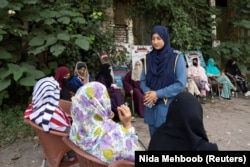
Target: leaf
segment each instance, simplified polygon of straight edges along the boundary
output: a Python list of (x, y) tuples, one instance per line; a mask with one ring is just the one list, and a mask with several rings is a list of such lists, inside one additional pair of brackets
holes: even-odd
[(238, 24), (238, 26), (248, 29), (250, 29), (250, 21), (246, 20), (241, 20)]
[(38, 2), (38, 0), (24, 0), (23, 3), (26, 4), (37, 4)]
[(68, 10), (62, 10), (59, 12), (61, 15), (62, 16), (71, 16), (72, 17), (81, 16), (81, 14), (77, 12), (73, 12)]
[(7, 77), (13, 73), (5, 67), (1, 67), (0, 70), (0, 79), (3, 79)]
[(25, 74), (26, 72), (26, 76), (30, 76), (36, 79), (40, 78), (44, 76), (45, 76), (44, 72), (40, 71), (41, 70), (36, 70), (36, 67), (32, 65), (27, 63), (28, 62), (23, 62), (19, 65), (21, 65), (20, 67)]
[(86, 22), (87, 21), (83, 18), (79, 17), (75, 18), (71, 21), (81, 24), (85, 24)]
[(40, 37), (35, 37), (31, 39), (29, 43), (29, 46), (39, 46), (43, 44), (44, 44), (44, 39), (43, 39)]
[(46, 19), (44, 24), (49, 25), (54, 24), (56, 22), (55, 19), (49, 18), (47, 19)]
[(48, 9), (49, 10), (45, 10), (40, 12), (40, 16), (46, 19), (48, 18), (52, 18), (57, 16), (58, 13), (56, 11), (52, 11)]
[(76, 39), (75, 42), (75, 44), (84, 50), (88, 50), (90, 46), (90, 44), (88, 40), (84, 39), (79, 38), (81, 39)]
[(22, 78), (20, 81), (20, 85), (27, 86), (34, 86), (36, 83), (37, 82), (34, 77), (29, 76)]
[(58, 19), (58, 21), (64, 24), (69, 24), (70, 22), (70, 18), (68, 17), (62, 17)]
[(57, 56), (61, 54), (65, 49), (65, 46), (59, 44), (55, 44), (57, 45), (53, 45), (50, 49), (50, 51), (53, 55)]
[(68, 41), (70, 40), (70, 35), (66, 33), (59, 33), (57, 36), (57, 38), (61, 40)]
[(32, 70), (34, 71), (29, 71), (27, 72), (27, 76), (29, 76), (35, 79), (39, 79), (45, 76), (44, 72), (37, 70)]
[(46, 50), (47, 50), (47, 46), (44, 45), (33, 49), (30, 49), (28, 52), (28, 54), (31, 54), (36, 55)]
[(13, 10), (16, 11), (20, 11), (23, 6), (23, 4), (19, 3), (11, 3), (13, 4), (9, 4), (8, 7)]
[(0, 34), (7, 34), (7, 32), (3, 30), (0, 29)]
[(11, 79), (7, 78), (9, 79), (4, 79), (0, 80), (1, 84), (0, 85), (0, 92), (5, 89), (10, 85), (11, 81)]
[(46, 46), (50, 46), (56, 43), (57, 42), (57, 38), (55, 37), (49, 37), (46, 42)]
[(24, 72), (20, 69), (14, 72), (14, 80), (17, 81), (22, 77), (23, 73)]
[(12, 56), (8, 51), (7, 52), (5, 48), (0, 47), (0, 59), (8, 59), (12, 58)]
[(7, 6), (8, 5), (8, 1), (6, 0), (0, 0), (0, 8), (3, 8)]
[(11, 63), (8, 63), (7, 65), (10, 71), (12, 71), (14, 74), (14, 71), (16, 71), (21, 67), (19, 65)]

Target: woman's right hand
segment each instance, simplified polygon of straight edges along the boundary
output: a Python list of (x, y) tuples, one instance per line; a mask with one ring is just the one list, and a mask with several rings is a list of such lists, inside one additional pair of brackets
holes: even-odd
[(131, 120), (132, 118), (130, 108), (125, 105), (120, 105), (122, 106), (117, 107), (118, 115), (121, 122), (124, 127), (128, 129), (132, 127)]

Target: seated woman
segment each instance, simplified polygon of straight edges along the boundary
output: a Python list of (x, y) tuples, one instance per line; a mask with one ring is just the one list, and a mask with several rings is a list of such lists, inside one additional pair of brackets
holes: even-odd
[(186, 91), (187, 91), (193, 95), (198, 96), (200, 96), (200, 92), (196, 84), (191, 76), (188, 76), (188, 65), (186, 61), (186, 71), (187, 75), (186, 73), (187, 78), (186, 87)]
[(135, 157), (135, 151), (140, 150), (144, 150), (140, 144), (134, 128), (131, 123), (131, 114), (130, 110), (127, 106), (123, 105), (118, 107), (118, 113), (121, 123), (122, 124), (117, 123), (112, 120), (113, 113), (111, 110), (111, 105), (109, 96), (106, 87), (102, 84), (98, 82), (93, 81), (84, 85), (78, 90), (76, 94), (72, 99), (72, 117), (73, 121), (69, 136), (70, 140), (82, 149), (100, 159), (105, 162), (110, 163), (116, 160), (123, 159), (131, 161), (134, 161)]
[(192, 64), (187, 70), (187, 77), (193, 79), (197, 86), (200, 90), (200, 96), (203, 97), (201, 102), (203, 103), (205, 100), (206, 95), (206, 91), (210, 91), (210, 89), (208, 83), (208, 78), (205, 72), (205, 69), (201, 66), (198, 58), (193, 58), (192, 60)]
[(203, 121), (203, 110), (201, 105), (198, 100), (194, 96), (187, 92), (183, 92), (178, 94), (171, 103), (169, 107), (169, 111), (167, 115), (166, 122), (161, 125), (155, 132), (152, 137), (150, 141), (148, 150), (151, 151), (181, 151), (179, 150), (186, 151), (217, 151), (218, 149), (217, 144), (209, 142), (204, 126)]
[(98, 74), (96, 78), (96, 82), (97, 81), (105, 85), (107, 89), (111, 100), (111, 105), (113, 113), (114, 111), (115, 117), (114, 115), (114, 120), (118, 121), (119, 119), (117, 109), (117, 107), (125, 103), (124, 99), (121, 92), (121, 88), (117, 87), (114, 83), (113, 85), (113, 78), (111, 74), (111, 65), (107, 63), (103, 64), (101, 64), (99, 73)]
[(140, 117), (143, 118), (144, 118), (144, 113), (143, 96), (144, 96), (142, 91), (140, 88), (140, 78), (142, 70), (142, 62), (139, 60), (135, 62), (135, 65), (132, 70), (127, 73), (124, 77), (122, 81), (123, 82), (123, 86), (126, 94), (132, 95), (135, 106), (135, 111), (137, 111)]
[(222, 84), (223, 84), (222, 90), (221, 93), (221, 97), (225, 99), (230, 99), (231, 95), (231, 90), (232, 88), (235, 92), (236, 91), (236, 87), (234, 86), (230, 80), (224, 73), (224, 72), (221, 73), (220, 71), (215, 64), (216, 64), (213, 58), (209, 58), (207, 64), (206, 69), (206, 73), (208, 77), (215, 77), (216, 81)]
[(60, 99), (62, 99), (66, 100), (71, 101), (71, 97), (74, 96), (75, 93), (77, 89), (75, 89), (77, 88), (68, 82), (70, 82), (69, 78), (70, 80), (70, 72), (69, 68), (65, 66), (62, 66), (58, 68), (55, 73), (54, 77), (57, 81), (59, 83), (60, 91)]
[(239, 68), (237, 64), (237, 60), (238, 59), (234, 58), (230, 60), (229, 60), (226, 65), (226, 69), (225, 72), (227, 73), (225, 74), (230, 76), (236, 80), (237, 84), (242, 92), (243, 92), (245, 97), (250, 96), (250, 91), (248, 91), (248, 83), (246, 79), (242, 74), (240, 69)]
[(91, 81), (91, 80), (88, 70), (87, 65), (83, 62), (80, 61), (76, 63), (74, 72), (74, 76), (71, 78), (70, 83), (71, 84), (75, 86), (76, 88), (77, 89), (78, 89), (85, 84)]
[(68, 132), (71, 124), (71, 117), (67, 115), (61, 109), (58, 105), (59, 105), (60, 93), (59, 86), (58, 82), (53, 78), (55, 77), (47, 77), (40, 79), (35, 85), (33, 91), (32, 98), (32, 102), (25, 111), (24, 116), (25, 119), (29, 119), (42, 127), (45, 132), (47, 132), (51, 129), (58, 130), (56, 131)]

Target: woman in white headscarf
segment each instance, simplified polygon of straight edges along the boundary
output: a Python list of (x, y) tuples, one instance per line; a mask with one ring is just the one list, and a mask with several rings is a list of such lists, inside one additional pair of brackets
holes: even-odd
[(76, 88), (77, 89), (84, 85), (85, 84), (91, 81), (90, 77), (86, 63), (80, 61), (78, 62), (77, 62), (75, 66), (74, 75), (70, 81), (70, 84), (74, 85)]
[(142, 63), (139, 59), (138, 61), (136, 61), (132, 70), (127, 73), (124, 77), (122, 81), (125, 92), (127, 95), (131, 95), (131, 97), (133, 97), (134, 104), (135, 109), (138, 113), (141, 118), (144, 118), (144, 112), (143, 97), (143, 93), (140, 87), (140, 78), (142, 70)]

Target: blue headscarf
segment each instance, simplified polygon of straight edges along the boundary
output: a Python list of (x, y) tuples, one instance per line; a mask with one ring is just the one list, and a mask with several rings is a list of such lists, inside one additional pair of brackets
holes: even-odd
[(153, 28), (151, 32), (151, 39), (154, 33), (156, 33), (161, 37), (164, 42), (164, 47), (160, 50), (156, 50), (155, 48), (148, 54), (146, 58), (147, 60), (146, 83), (151, 89), (152, 90), (157, 90), (163, 88), (172, 84), (175, 80), (174, 68), (176, 55), (173, 48), (171, 48), (170, 43), (170, 39), (168, 31), (166, 27), (159, 25), (158, 25), (154, 27)]
[(215, 62), (213, 58), (209, 58), (207, 64), (206, 68), (206, 72), (207, 76), (219, 76), (221, 72), (220, 71), (217, 67), (216, 68)]

